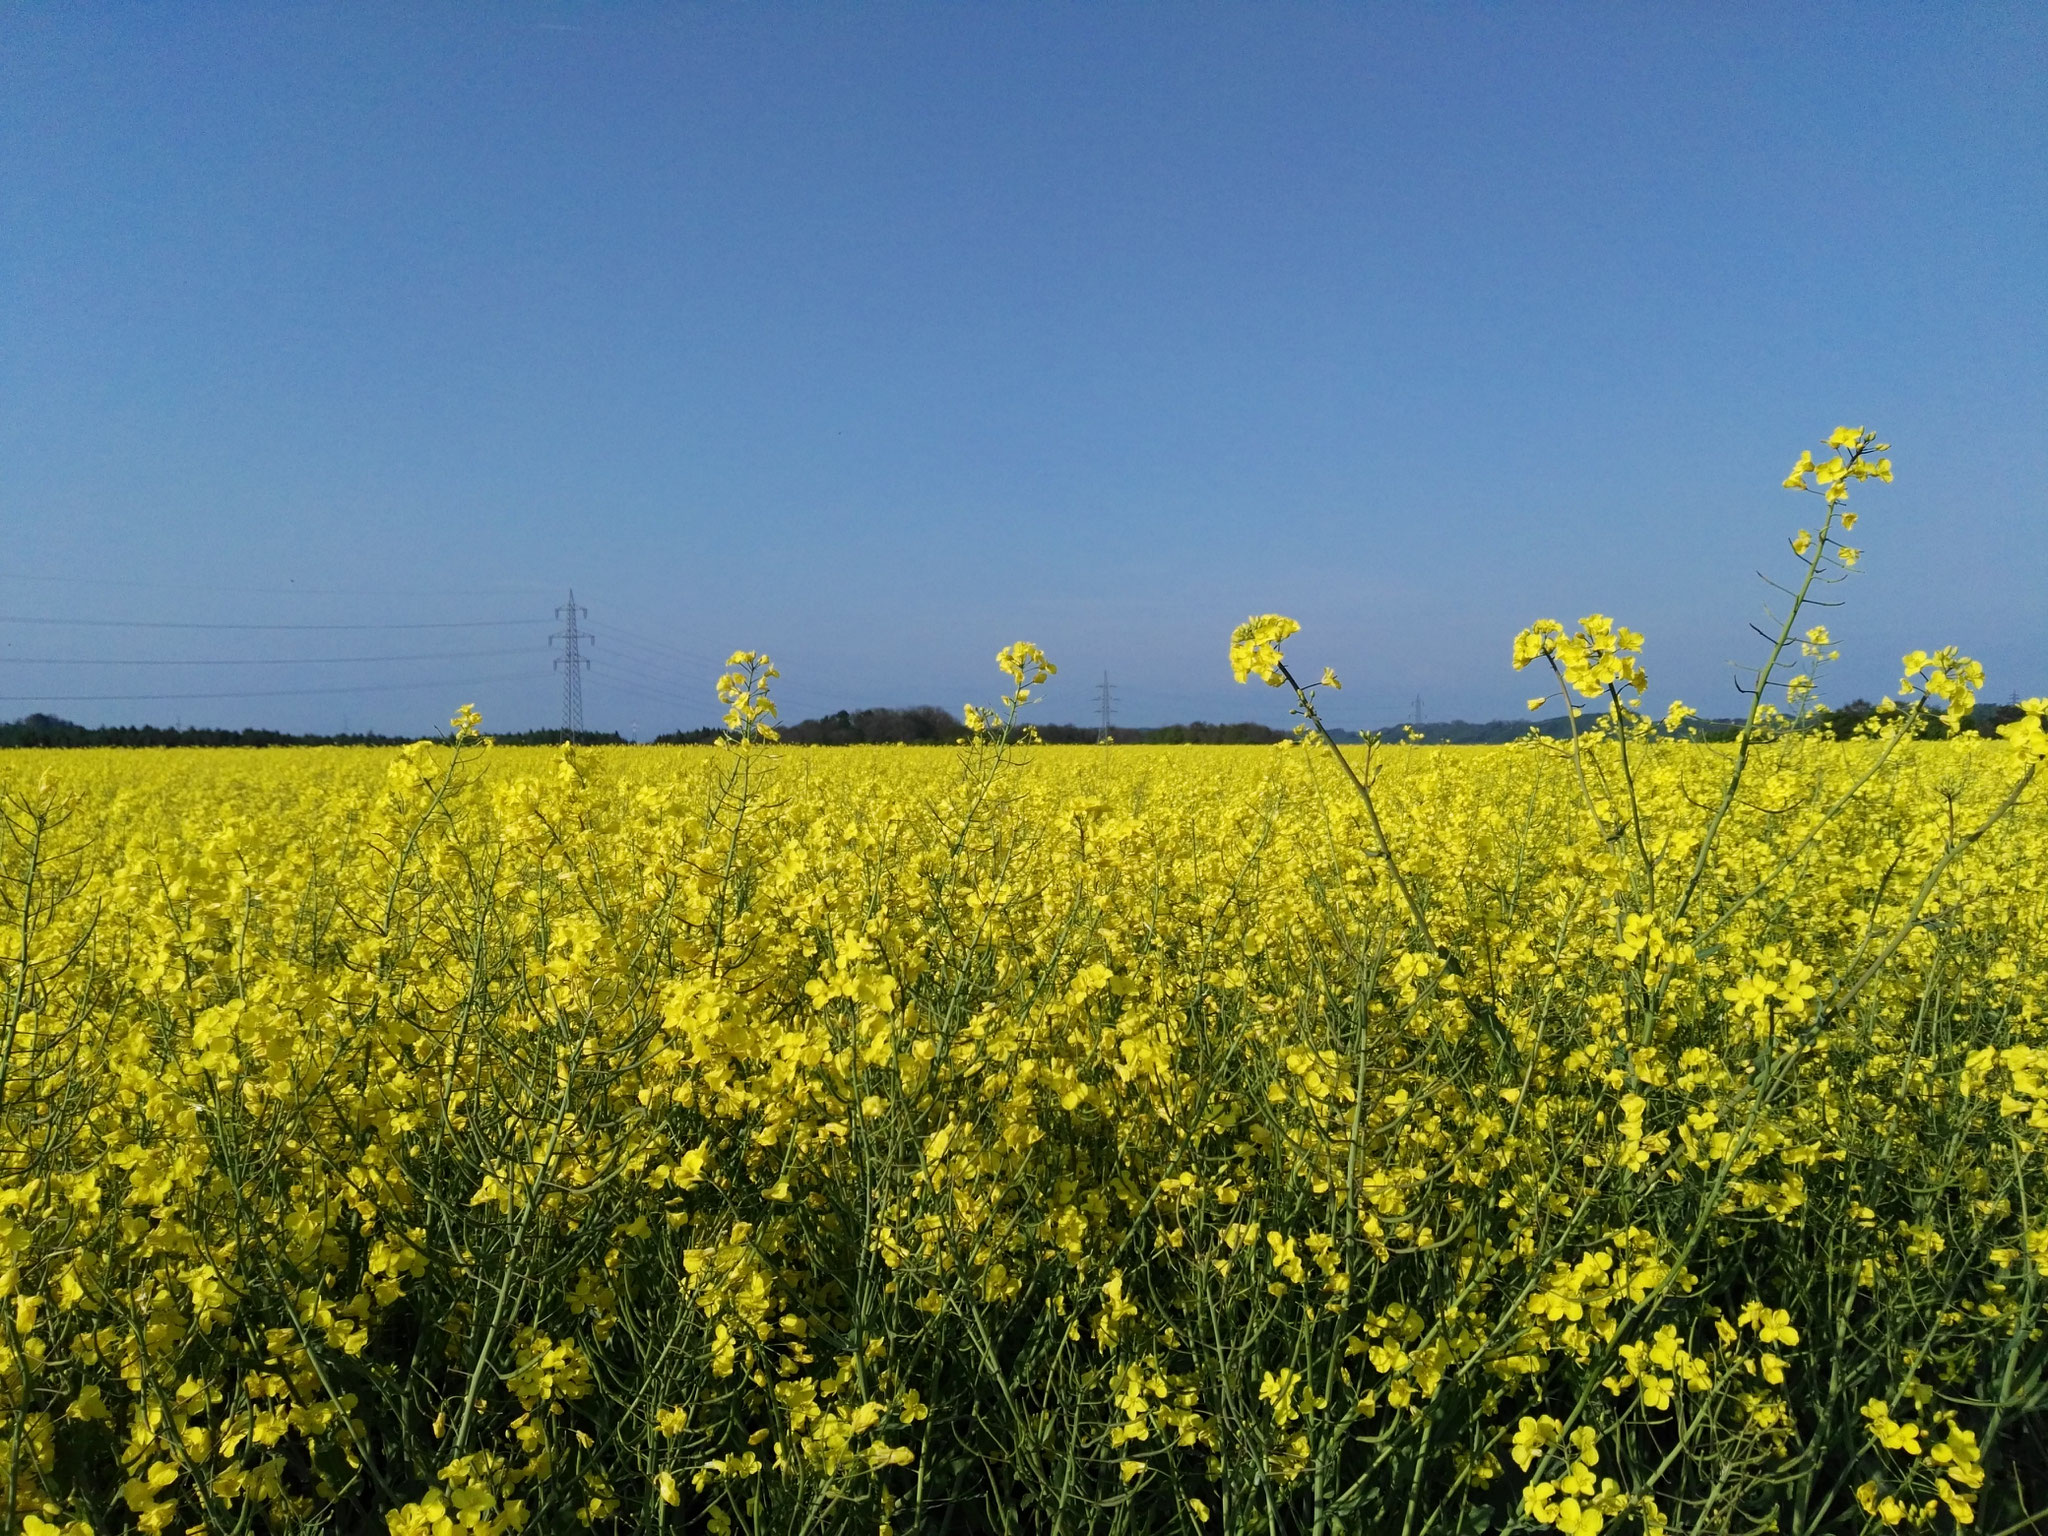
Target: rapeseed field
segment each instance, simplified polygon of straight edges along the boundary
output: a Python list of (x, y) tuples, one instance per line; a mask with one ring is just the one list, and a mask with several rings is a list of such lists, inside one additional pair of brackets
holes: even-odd
[(1333, 745), (1319, 726), (1332, 675), (1295, 687), (1293, 621), (1257, 616), (1231, 642), (1237, 676), (1281, 686), (1305, 728), (1281, 748), (1040, 747), (1023, 725), (1052, 664), (1026, 644), (998, 658), (1011, 690), (959, 749), (788, 749), (773, 740), (772, 664), (743, 651), (722, 683), (733, 739), (721, 748), (496, 749), (465, 711), (448, 742), (377, 751), (12, 753), (0, 766), (0, 1258), (5, 1506), (24, 1532), (1124, 1532), (1837, 1531), (2033, 1527), (2048, 1500), (2041, 1273), (2048, 1264), (2048, 885), (2039, 700), (1996, 739), (1955, 731), (1983, 675), (1953, 651), (1908, 656), (1899, 695), (1855, 741), (1807, 728), (1828, 637), (1804, 609), (1855, 562), (1847, 490), (1891, 471), (1866, 432), (1794, 471), (1822, 522), (1792, 539), (1788, 605), (1736, 740), (1699, 740), (1681, 706), (1647, 719), (1641, 637), (1606, 619), (1531, 627), (1502, 654), (1571, 708), (1575, 737), (1484, 749)]

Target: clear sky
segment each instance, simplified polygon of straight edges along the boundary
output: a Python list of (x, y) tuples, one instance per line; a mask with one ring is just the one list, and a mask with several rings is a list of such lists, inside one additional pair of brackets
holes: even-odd
[[(1730, 714), (1768, 569), (1808, 507), (1776, 486), (1796, 452), (1844, 421), (1883, 429), (1900, 479), (1863, 497), (1865, 561), (1838, 612), (1837, 702), (1891, 685), (1901, 650), (1953, 642), (1986, 660), (1993, 695), (2048, 692), (2048, 8), (2037, 5), (563, 5), (7, 6), (0, 33), (0, 719), (42, 708), (78, 719), (422, 731), (471, 698), (503, 730), (560, 719), (547, 620), (571, 584), (595, 634), (586, 723), (640, 734), (710, 720), (715, 662), (739, 645), (776, 654), (789, 713), (992, 697), (996, 648), (1030, 637), (1062, 665), (1044, 719), (1086, 719), (1106, 668), (1126, 723), (1283, 716), (1277, 695), (1229, 683), (1226, 632), (1250, 611), (1301, 619), (1295, 655), (1346, 678), (1339, 722), (1514, 715), (1529, 690), (1507, 665), (1510, 636), (1531, 618), (1607, 611), (1645, 631), (1653, 694)], [(171, 629), (165, 623), (363, 628)]]

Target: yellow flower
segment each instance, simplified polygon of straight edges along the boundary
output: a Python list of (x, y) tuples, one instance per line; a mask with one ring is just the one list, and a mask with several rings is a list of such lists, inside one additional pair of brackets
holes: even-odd
[(1755, 1328), (1761, 1343), (1780, 1343), (1790, 1346), (1799, 1343), (1799, 1334), (1791, 1324), (1789, 1314), (1785, 1309), (1770, 1309), (1753, 1300), (1745, 1304), (1738, 1318), (1738, 1325)]
[(996, 659), (1000, 669), (1007, 674), (1022, 688), (1045, 683), (1057, 670), (1039, 647), (1029, 642), (1019, 641), (999, 651)]
[(2036, 762), (2048, 757), (2048, 733), (2043, 730), (2043, 712), (2048, 702), (2040, 699), (2028, 699), (2021, 707), (2023, 712), (2019, 719), (1997, 726), (1997, 733), (2023, 761)]
[(1546, 1415), (1539, 1417), (1521, 1417), (1511, 1443), (1511, 1455), (1518, 1467), (1526, 1472), (1546, 1448), (1557, 1442), (1562, 1434), (1562, 1424), (1555, 1418)]
[(1291, 1368), (1284, 1367), (1278, 1372), (1264, 1372), (1259, 1394), (1261, 1401), (1270, 1404), (1275, 1424), (1284, 1426), (1300, 1415), (1295, 1403), (1295, 1392), (1301, 1381), (1300, 1375)]
[[(1568, 688), (1591, 700), (1613, 688), (1637, 695), (1647, 686), (1647, 678), (1636, 657), (1645, 637), (1597, 613), (1583, 618), (1578, 630), (1568, 636), (1557, 621), (1542, 619), (1517, 634), (1511, 659), (1517, 671), (1540, 659), (1549, 659)], [(1539, 707), (1541, 700), (1530, 700), (1530, 709)]]
[(728, 670), (719, 677), (716, 687), (718, 699), (728, 707), (722, 722), (742, 739), (772, 742), (778, 739), (772, 723), (780, 713), (770, 694), (770, 680), (781, 676), (766, 653), (736, 651), (727, 659)]
[(1279, 644), (1300, 631), (1299, 623), (1282, 615), (1268, 614), (1249, 618), (1233, 630), (1230, 647), (1230, 664), (1235, 682), (1244, 683), (1254, 674), (1271, 686), (1280, 686), (1284, 681), (1280, 670), (1285, 659)]

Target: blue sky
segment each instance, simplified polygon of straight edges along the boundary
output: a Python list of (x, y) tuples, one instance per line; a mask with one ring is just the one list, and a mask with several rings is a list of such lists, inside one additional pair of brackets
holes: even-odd
[(1986, 660), (1993, 694), (2047, 692), (2048, 11), (2036, 6), (1214, 5), (557, 6), (9, 7), (0, 26), (0, 719), (41, 707), (76, 719), (423, 730), (471, 698), (500, 729), (560, 718), (547, 621), (572, 583), (595, 634), (586, 721), (639, 734), (712, 718), (711, 671), (737, 645), (775, 652), (790, 714), (993, 696), (997, 647), (1031, 637), (1063, 666), (1044, 718), (1086, 719), (1106, 668), (1126, 722), (1283, 716), (1277, 696), (1229, 683), (1226, 632), (1249, 611), (1300, 618), (1295, 655), (1346, 677), (1339, 721), (1513, 715), (1528, 690), (1506, 665), (1512, 633), (1534, 617), (1607, 611), (1646, 631), (1653, 695), (1728, 714), (1769, 569), (1807, 509), (1776, 485), (1793, 456), (1840, 422), (1871, 423), (1894, 443), (1899, 483), (1864, 497), (1866, 560), (1837, 612), (1837, 700), (1888, 686), (1901, 650), (1954, 642)]

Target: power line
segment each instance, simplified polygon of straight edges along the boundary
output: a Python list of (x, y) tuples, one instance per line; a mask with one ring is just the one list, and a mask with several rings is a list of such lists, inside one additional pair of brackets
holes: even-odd
[(715, 664), (661, 655), (633, 646), (629, 642), (619, 643), (616, 631), (607, 626), (610, 662), (631, 662), (671, 678), (684, 678), (707, 683), (721, 670)]
[(503, 657), (528, 653), (522, 650), (499, 648), (490, 650), (345, 657), (160, 659), (87, 657), (20, 657), (0, 655), (0, 661), (9, 666), (55, 665), (128, 667), (271, 666), (386, 663)]
[(472, 621), (446, 621), (392, 624), (273, 624), (106, 620), (0, 615), (0, 623), (28, 625), (164, 630), (308, 632), (473, 629), (495, 627), (526, 627), (543, 621), (529, 619)]
[(688, 651), (640, 634), (611, 622), (607, 627), (611, 640), (607, 658), (602, 665), (593, 665), (590, 678), (595, 685), (622, 689), (666, 704), (681, 711), (703, 710), (707, 700), (687, 690), (696, 677), (717, 671), (718, 662), (704, 653)]
[[(727, 652), (712, 653), (685, 649), (654, 640), (609, 620), (607, 630), (610, 659), (591, 673), (594, 678), (619, 661), (621, 645), (640, 653), (640, 659), (672, 674), (687, 667), (692, 686), (703, 684), (725, 669)], [(785, 677), (775, 684), (778, 697), (799, 699), (810, 698), (825, 708), (828, 694), (848, 691), (837, 686), (833, 679), (807, 672), (797, 677)]]
[(461, 690), (478, 683), (502, 681), (532, 681), (531, 671), (476, 677), (415, 682), (341, 686), (300, 689), (152, 694), (91, 694), (0, 696), (0, 703), (137, 702), (266, 698), (289, 698), (302, 696), (375, 693), (440, 689)]
[(611, 623), (609, 627), (614, 636), (634, 641), (649, 649), (679, 655), (691, 654), (668, 641), (655, 638), (616, 623)]
[[(590, 680), (592, 686), (607, 687), (636, 687), (642, 690), (662, 693), (681, 705), (691, 702), (692, 696), (686, 686), (678, 684), (672, 677), (653, 674), (619, 665), (615, 655), (609, 655), (600, 666), (594, 660), (591, 665)], [(704, 703), (709, 697), (708, 689), (695, 702)]]
[(197, 591), (258, 596), (306, 597), (311, 596), (407, 596), (430, 597), (443, 601), (456, 597), (524, 597), (548, 590), (534, 585), (476, 588), (458, 592), (445, 587), (414, 589), (375, 588), (365, 589), (302, 587), (291, 583), (284, 586), (252, 586), (183, 582), (162, 582), (106, 577), (81, 577), (19, 571), (0, 572), (0, 580), (106, 588), (120, 588), (187, 593)]
[(687, 711), (694, 707), (689, 701), (671, 693), (612, 678), (606, 679), (603, 674), (593, 672), (593, 681), (602, 680), (607, 688), (633, 694), (639, 697), (678, 711)]
[[(700, 709), (704, 703), (695, 691), (725, 667), (725, 653), (713, 654), (676, 646), (631, 629), (615, 621), (607, 621), (607, 657), (593, 665), (590, 675), (593, 685), (617, 678), (622, 672), (658, 690), (691, 689), (687, 696), (671, 693), (669, 702), (685, 709)], [(806, 674), (793, 679), (786, 677), (776, 683), (777, 699), (794, 713), (826, 713), (844, 703), (840, 696), (851, 691), (831, 679)]]
[(649, 661), (629, 652), (622, 652), (614, 645), (609, 648), (602, 666), (592, 673), (594, 677), (605, 672), (636, 674), (647, 680), (667, 684), (681, 683), (686, 686), (692, 679), (690, 674), (680, 672), (677, 668)]
[[(680, 693), (690, 692), (691, 676), (674, 667), (650, 662), (640, 657), (621, 651), (613, 642), (616, 637), (608, 626), (606, 634), (608, 650), (603, 658), (585, 658), (591, 665), (590, 677), (593, 681), (609, 676), (634, 678), (651, 685), (670, 688)], [(590, 638), (587, 632), (579, 631), (579, 638), (586, 641)]]
[(651, 659), (670, 665), (680, 664), (712, 673), (723, 666), (724, 658), (705, 652), (686, 649), (644, 637), (615, 623), (607, 623), (613, 645), (622, 643), (631, 648), (642, 652)]

